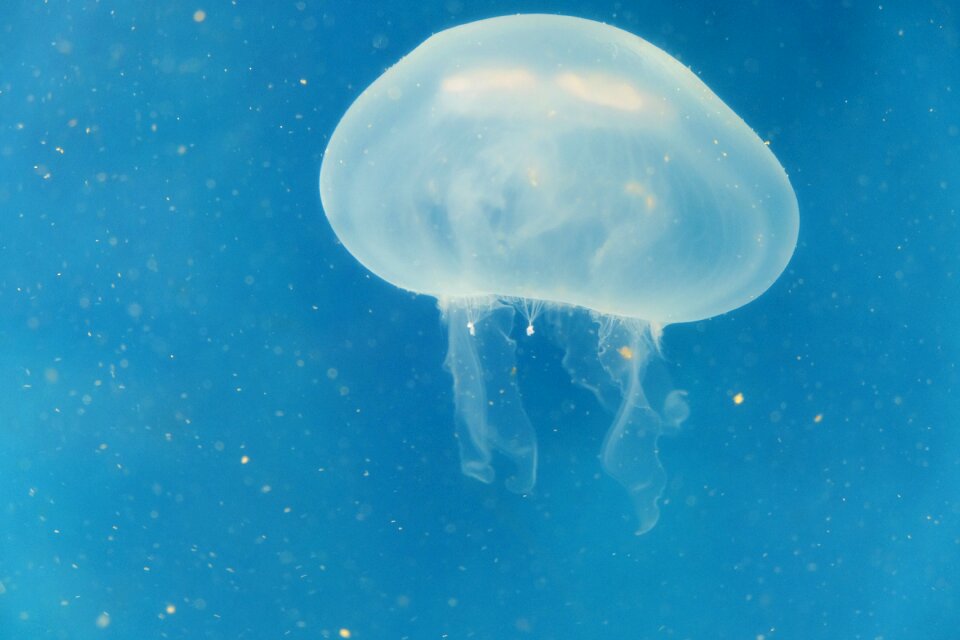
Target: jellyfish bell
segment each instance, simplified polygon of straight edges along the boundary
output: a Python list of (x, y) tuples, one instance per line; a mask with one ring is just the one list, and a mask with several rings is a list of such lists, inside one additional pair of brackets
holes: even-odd
[[(685, 419), (688, 409), (682, 394), (671, 395), (659, 413), (651, 408), (642, 389), (643, 371), (667, 324), (705, 319), (734, 309), (760, 296), (782, 273), (795, 247), (799, 222), (796, 198), (783, 169), (764, 142), (690, 71), (660, 49), (625, 31), (583, 19), (550, 15), (516, 15), (469, 23), (432, 36), (377, 79), (348, 109), (329, 140), (320, 173), (321, 200), (330, 224), (346, 248), (368, 269), (398, 287), (436, 297), (450, 336), (446, 365), (452, 374), (463, 472), (486, 483), (494, 479), (493, 453), (503, 454), (516, 468), (507, 485), (518, 493), (531, 490), (536, 478), (536, 442), (516, 384), (515, 343), (511, 335), (517, 309), (525, 316), (527, 336), (546, 326), (565, 344), (565, 365), (573, 380), (595, 392), (616, 413), (601, 452), (603, 467), (631, 493), (643, 533), (656, 523), (665, 477), (656, 452), (660, 431)], [(550, 321), (537, 320), (545, 308)]]
[(604, 24), (563, 16), (519, 15), (475, 22), (436, 34), (379, 77), (352, 105), (331, 137), (321, 172), (323, 204), (334, 230), (353, 255), (373, 272), (399, 287), (440, 297), (499, 296), (534, 299), (579, 306), (609, 314), (669, 323), (704, 319), (748, 303), (773, 283), (792, 253), (797, 231), (797, 204), (784, 171), (760, 139), (693, 74), (670, 56), (635, 36)]

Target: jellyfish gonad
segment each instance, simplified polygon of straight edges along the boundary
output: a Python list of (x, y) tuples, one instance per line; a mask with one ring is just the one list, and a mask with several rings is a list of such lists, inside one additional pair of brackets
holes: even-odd
[(785, 172), (764, 142), (692, 72), (660, 49), (625, 31), (592, 21), (553, 15), (516, 15), (471, 23), (435, 34), (382, 75), (356, 99), (337, 126), (326, 149), (320, 174), (322, 206), (339, 240), (361, 264), (396, 287), (436, 297), (450, 336), (446, 364), (453, 377), (458, 441), (464, 473), (485, 483), (494, 480), (495, 453), (513, 463), (507, 487), (523, 494), (534, 487), (537, 463), (536, 436), (523, 408), (516, 378), (515, 342), (511, 336), (516, 308), (524, 312), (528, 335), (540, 325), (553, 331), (566, 349), (564, 363), (574, 382), (590, 389), (615, 412), (600, 455), (604, 469), (626, 488), (633, 500), (642, 534), (655, 525), (666, 477), (658, 458), (657, 440), (663, 429), (684, 419), (687, 409), (681, 394), (670, 394), (662, 407), (651, 408), (642, 388), (644, 370), (666, 325), (704, 319), (736, 309), (763, 294), (781, 274), (793, 253), (799, 228), (798, 203)]

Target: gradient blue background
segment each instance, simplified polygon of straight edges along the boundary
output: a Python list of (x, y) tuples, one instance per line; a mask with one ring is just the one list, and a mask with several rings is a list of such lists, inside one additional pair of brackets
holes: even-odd
[[(13, 0), (0, 5), (0, 639), (225, 638), (371, 638), (955, 639), (960, 636), (960, 428), (958, 424), (960, 135), (960, 18), (953, 2), (542, 2), (520, 1), (86, 2)], [(757, 302), (720, 318), (666, 329), (663, 371), (690, 394), (692, 415), (683, 432), (660, 443), (669, 480), (659, 525), (637, 539), (627, 497), (599, 468), (596, 455), (609, 420), (588, 393), (569, 384), (554, 346), (540, 337), (521, 341), (521, 383), (542, 451), (538, 492), (525, 499), (463, 477), (458, 470), (450, 378), (442, 368), (446, 339), (433, 301), (395, 289), (364, 271), (336, 241), (320, 210), (317, 180), (322, 151), (341, 114), (366, 85), (431, 33), (468, 20), (531, 11), (566, 13), (608, 22), (648, 39), (688, 65), (770, 145), (792, 178), (803, 216), (797, 253), (781, 279)]]

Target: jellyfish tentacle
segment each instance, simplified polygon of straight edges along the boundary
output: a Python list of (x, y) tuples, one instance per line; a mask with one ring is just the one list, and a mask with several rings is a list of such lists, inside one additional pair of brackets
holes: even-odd
[(509, 334), (513, 324), (514, 308), (492, 298), (463, 300), (440, 300), (440, 308), (448, 325), (449, 347), (445, 365), (453, 375), (457, 431), (463, 473), (486, 483), (491, 483), (496, 475), (491, 464), (493, 451), (501, 452), (516, 466), (515, 474), (506, 480), (506, 488), (517, 493), (526, 493), (532, 490), (536, 479), (537, 451), (535, 433), (523, 407), (517, 383), (515, 345)]
[(595, 320), (602, 323), (599, 333), (599, 359), (604, 369), (618, 385), (622, 393), (622, 401), (611, 426), (606, 434), (601, 454), (603, 469), (627, 490), (632, 499), (638, 518), (637, 536), (645, 533), (654, 527), (659, 517), (658, 503), (666, 484), (666, 474), (659, 459), (657, 442), (662, 430), (661, 418), (649, 405), (642, 387), (642, 377), (653, 347), (646, 323), (630, 319), (595, 316)]
[(461, 469), (464, 474), (485, 483), (491, 483), (496, 475), (490, 463), (492, 455), (486, 432), (486, 395), (482, 368), (473, 337), (475, 326), (473, 320), (468, 319), (465, 309), (454, 306), (445, 307), (441, 301), (441, 309), (448, 325), (448, 336), (449, 344), (445, 365), (452, 375), (454, 382), (453, 388), (456, 411), (456, 434), (460, 451)]
[(597, 341), (598, 327), (594, 318), (580, 309), (566, 307), (551, 310), (548, 317), (554, 338), (564, 351), (562, 365), (573, 383), (591, 392), (605, 409), (613, 414), (620, 405), (622, 395), (615, 380), (611, 380), (598, 358), (598, 346), (585, 336), (593, 336)]

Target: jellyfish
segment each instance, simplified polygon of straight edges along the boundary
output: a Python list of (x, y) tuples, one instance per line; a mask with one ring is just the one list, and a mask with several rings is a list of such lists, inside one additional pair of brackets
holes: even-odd
[[(799, 224), (798, 204), (786, 173), (765, 143), (693, 73), (668, 54), (633, 34), (598, 22), (558, 15), (513, 15), (469, 23), (434, 34), (375, 80), (351, 105), (332, 134), (319, 171), (322, 207), (339, 241), (365, 268), (399, 288), (435, 297), (449, 336), (446, 366), (453, 377), (456, 430), (463, 473), (488, 484), (502, 465), (510, 469), (506, 488), (525, 495), (534, 488), (537, 470), (537, 436), (523, 408), (517, 377), (516, 341), (543, 329), (564, 346), (563, 363), (573, 382), (591, 391), (614, 415), (600, 452), (601, 465), (631, 496), (641, 534), (656, 525), (666, 476), (658, 456), (658, 437), (686, 420), (689, 410), (683, 391), (671, 391), (660, 406), (652, 407), (643, 390), (645, 367), (656, 354), (666, 325), (702, 320), (734, 310), (763, 294), (783, 272), (795, 248)], [(525, 332), (515, 327), (518, 312), (526, 323)]]

